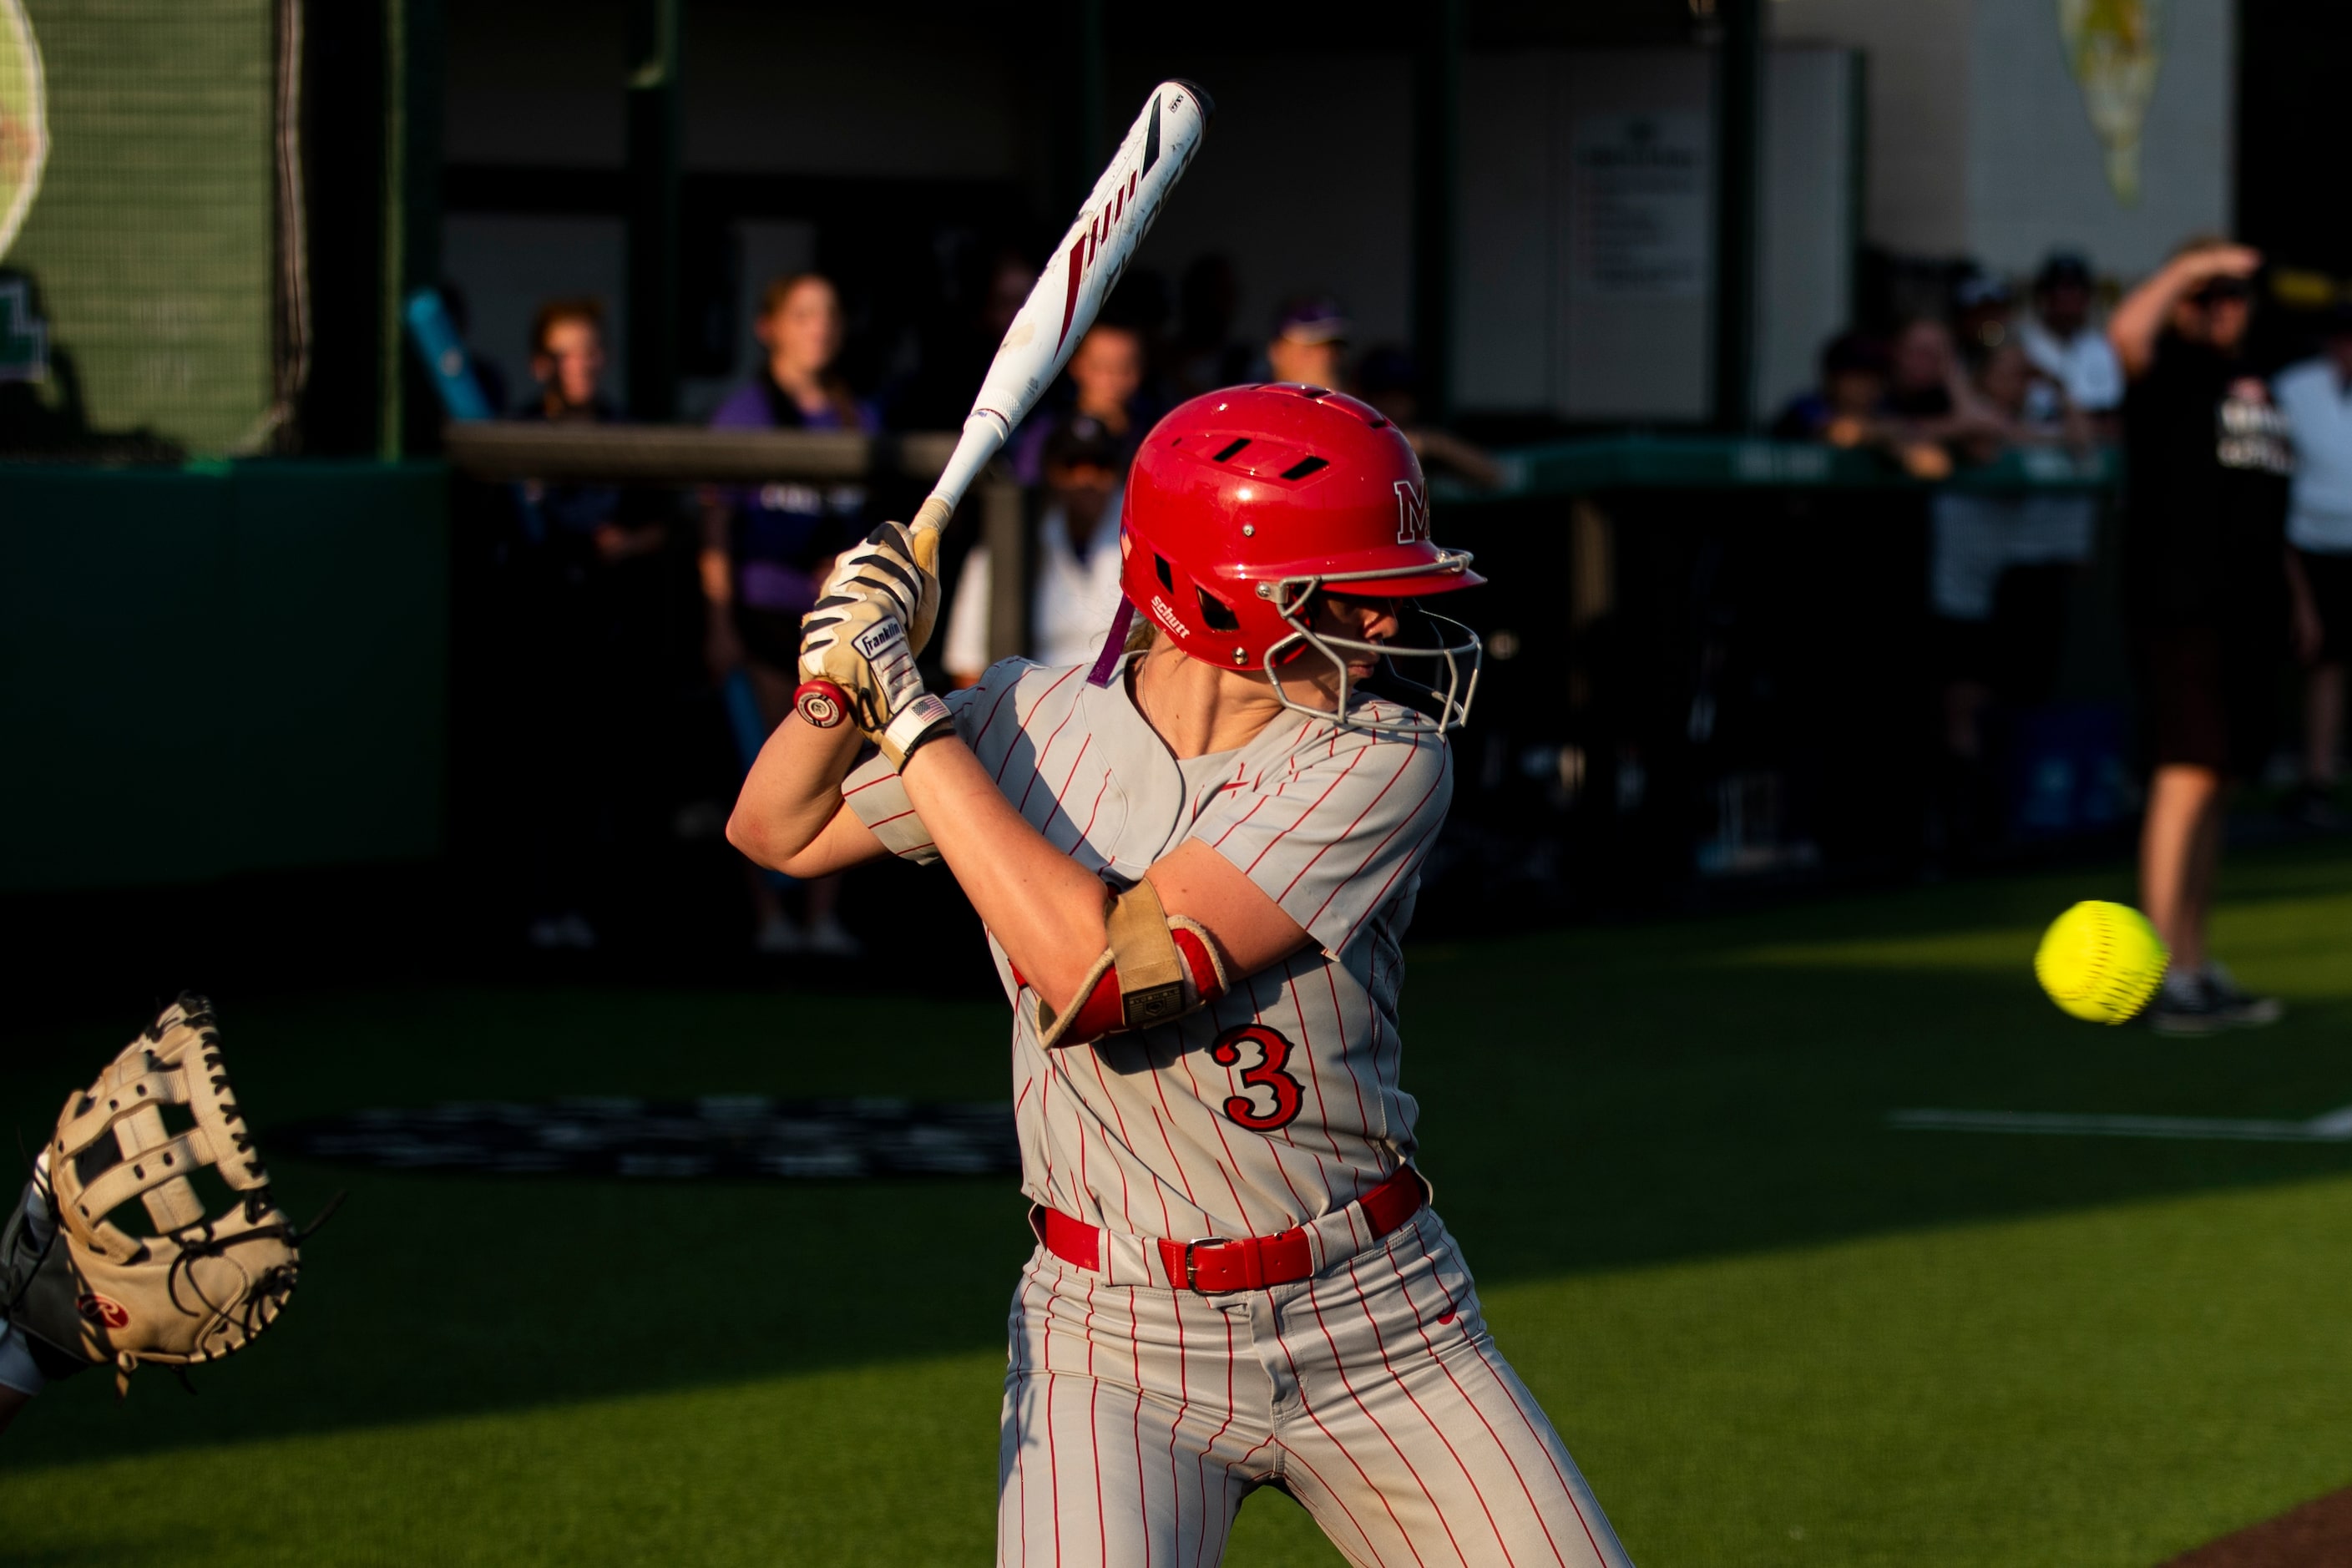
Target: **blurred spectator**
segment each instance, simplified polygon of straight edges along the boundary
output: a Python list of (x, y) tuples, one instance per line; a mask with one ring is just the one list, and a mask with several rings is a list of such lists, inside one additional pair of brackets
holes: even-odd
[(1426, 468), (1452, 472), (1477, 487), (1492, 489), (1503, 483), (1503, 472), (1487, 452), (1444, 429), (1422, 423), (1421, 381), (1417, 367), (1405, 349), (1384, 344), (1367, 352), (1357, 378), (1357, 393), (1399, 427)]
[(2206, 951), (2206, 922), (2221, 851), (2226, 785), (2261, 769), (2271, 747), (2270, 721), (2287, 615), (2284, 524), (2293, 458), (2285, 421), (2243, 358), (2258, 253), (2217, 238), (2193, 241), (2118, 304), (2107, 330), (2128, 384), (2123, 408), (2126, 472), (2123, 535), (2125, 595), (2151, 713), (2153, 773), (2139, 858), (2143, 908), (2171, 951), (2171, 966), (2149, 1015), (2158, 1032), (2190, 1035), (2275, 1020), (2279, 1003), (2245, 994)]
[(1940, 480), (1951, 475), (1953, 445), (1989, 435), (1998, 440), (2005, 427), (1984, 406), (1965, 378), (1948, 327), (1930, 318), (1915, 318), (1898, 330), (1892, 345), (1885, 418), (1875, 435), (1914, 479)]
[(1769, 432), (1778, 439), (1822, 441), (1847, 447), (1864, 445), (1884, 416), (1888, 384), (1886, 354), (1883, 344), (1867, 334), (1849, 331), (1831, 340), (1822, 353), (1819, 390), (1793, 397), (1775, 420)]
[(2287, 530), (2295, 651), (2305, 668), (2302, 777), (2289, 810), (2311, 826), (2332, 828), (2343, 826), (2333, 801), (2345, 713), (2347, 660), (2352, 657), (2352, 305), (2339, 306), (2329, 323), (2319, 355), (2291, 367), (2275, 378), (2276, 397), (2292, 432), (2296, 458)]
[[(1026, 656), (1050, 668), (1080, 663), (1094, 658), (1119, 601), (1118, 500), (1130, 449), (1099, 422), (1081, 413), (1057, 426), (1042, 452), (1043, 489), (1032, 515), (1030, 562), (1033, 578)], [(966, 555), (950, 610), (942, 657), (949, 676), (959, 688), (975, 683), (987, 668), (992, 569), (988, 545), (982, 542)]]
[[(583, 733), (627, 734), (646, 713), (657, 657), (660, 584), (648, 561), (667, 541), (664, 522), (646, 511), (649, 500), (608, 485), (526, 483), (515, 492), (521, 541), (510, 556), (517, 591), (513, 626), (517, 755), (530, 802), (523, 811), (530, 855), (529, 939), (534, 946), (592, 948), (598, 939), (586, 910), (596, 851), (610, 845), (635, 751), (627, 745), (581, 767), (578, 739)], [(558, 299), (542, 304), (534, 315), (530, 345), (536, 392), (518, 418), (567, 424), (610, 422), (615, 416), (600, 385), (605, 363), (600, 304), (592, 299)]]
[(951, 313), (943, 323), (935, 322), (925, 334), (920, 361), (910, 379), (896, 389), (888, 403), (892, 427), (911, 430), (961, 430), (991, 363), (1037, 278), (1037, 269), (1020, 251), (1008, 247), (994, 251), (976, 277), (962, 279), (955, 289)]
[[(1984, 715), (1991, 702), (2023, 707), (2047, 700), (2062, 653), (2073, 583), (2093, 552), (2097, 502), (2092, 496), (2041, 492), (1994, 496), (1945, 489), (1931, 499), (1930, 600), (1937, 622), (1943, 680), (1942, 732), (1948, 773), (1937, 804), (1947, 849), (1965, 856), (1991, 829)], [(1973, 389), (1987, 413), (2000, 423), (1973, 432), (1961, 445), (1969, 461), (1990, 462), (2010, 447), (2063, 444), (2083, 450), (2090, 443), (2087, 425), (2055, 382), (2041, 374), (2013, 337), (1983, 357)]]
[(2017, 337), (2036, 366), (2063, 387), (2071, 405), (2092, 422), (2093, 432), (2099, 440), (2114, 440), (2124, 392), (2123, 373), (2105, 334), (2089, 325), (2095, 279), (2088, 264), (2079, 254), (2055, 251), (2045, 261), (2033, 284), (2034, 316), (2019, 326)]
[(1345, 390), (1344, 369), (1345, 353), (1352, 328), (1339, 302), (1327, 297), (1310, 296), (1293, 299), (1279, 311), (1275, 331), (1265, 349), (1270, 380)]
[(1140, 331), (1129, 325), (1100, 322), (1087, 333), (1072, 355), (1066, 373), (1076, 395), (1071, 408), (1057, 417), (1036, 419), (1016, 438), (1011, 462), (1014, 475), (1024, 486), (1039, 483), (1043, 450), (1054, 433), (1076, 419), (1089, 420), (1101, 428), (1125, 455), (1130, 455), (1149, 423), (1144, 406), (1145, 341)]
[[(792, 708), (802, 617), (810, 610), (837, 553), (865, 532), (867, 496), (862, 486), (772, 483), (755, 489), (706, 493), (699, 574), (707, 605), (707, 658), (714, 679), (730, 689), (732, 708), (756, 710), (759, 721), (739, 738), (747, 771), (757, 746)], [(843, 430), (872, 434), (879, 426), (871, 409), (858, 401), (835, 368), (844, 335), (843, 311), (834, 284), (819, 274), (803, 273), (773, 279), (764, 289), (755, 331), (765, 355), (748, 382), (727, 398), (710, 420), (713, 428)], [(838, 921), (839, 877), (822, 878), (806, 883), (805, 929), (787, 915), (776, 880), (755, 873), (751, 879), (761, 951), (854, 956), (861, 946)]]
[(2006, 280), (1972, 265), (1954, 282), (1952, 332), (1965, 355), (1973, 358), (2000, 347), (2011, 340), (2015, 301), (2013, 291)]
[(1176, 401), (1247, 380), (1250, 356), (1246, 348), (1234, 341), (1234, 331), (1239, 310), (1240, 287), (1234, 265), (1226, 255), (1205, 252), (1189, 263), (1179, 282), (1177, 332), (1170, 352), (1167, 395)]

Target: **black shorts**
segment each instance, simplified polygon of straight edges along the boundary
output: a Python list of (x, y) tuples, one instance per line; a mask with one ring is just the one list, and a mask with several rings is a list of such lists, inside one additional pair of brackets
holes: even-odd
[(2325, 637), (2316, 662), (2337, 664), (2352, 662), (2352, 554), (2297, 551), (2323, 626)]
[(1990, 617), (1978, 622), (1937, 616), (1933, 624), (1937, 661), (1945, 679), (1981, 682), (2004, 702), (2025, 707), (2046, 701), (2055, 682), (2068, 629), (2071, 597), (2081, 568), (2070, 563), (2015, 564), (2004, 568), (1997, 580)]
[(2283, 628), (2255, 623), (2177, 622), (2144, 626), (2137, 640), (2152, 763), (2198, 765), (2240, 781), (2260, 777), (2275, 742), (2280, 671), (2284, 647)]

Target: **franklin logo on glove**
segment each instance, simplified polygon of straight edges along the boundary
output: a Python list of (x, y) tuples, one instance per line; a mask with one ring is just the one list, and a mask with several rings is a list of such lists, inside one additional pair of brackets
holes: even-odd
[(854, 640), (858, 650), (870, 661), (877, 661), (905, 646), (905, 634), (899, 623), (894, 618), (883, 620), (857, 636)]

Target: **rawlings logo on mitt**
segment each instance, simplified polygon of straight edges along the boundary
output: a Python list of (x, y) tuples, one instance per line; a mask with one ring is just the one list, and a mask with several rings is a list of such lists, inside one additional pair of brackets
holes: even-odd
[[(137, 1364), (152, 1362), (178, 1368), (218, 1359), (246, 1345), (275, 1320), (298, 1280), (299, 1231), (271, 1201), (266, 1172), (232, 1094), (208, 1003), (190, 994), (165, 1011), (89, 1088), (68, 1098), (44, 1155), (49, 1193), (42, 1194), (40, 1173), (0, 1236), (0, 1302), (52, 1377), (86, 1365), (112, 1363), (121, 1393)], [(208, 1173), (228, 1188), (228, 1204), (211, 1215), (190, 1177)]]

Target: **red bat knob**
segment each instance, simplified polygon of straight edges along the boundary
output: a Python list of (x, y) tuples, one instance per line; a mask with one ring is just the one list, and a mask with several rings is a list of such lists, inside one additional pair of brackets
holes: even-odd
[(819, 679), (802, 683), (794, 692), (794, 706), (803, 722), (817, 729), (830, 729), (838, 725), (848, 716), (850, 705), (848, 696), (842, 688), (831, 681)]

